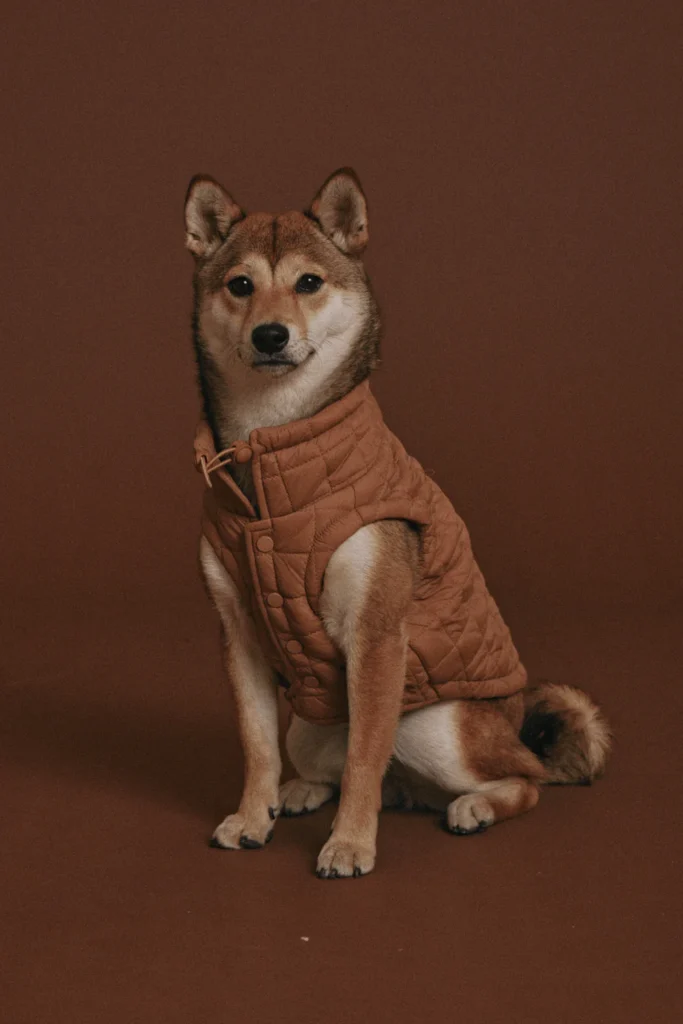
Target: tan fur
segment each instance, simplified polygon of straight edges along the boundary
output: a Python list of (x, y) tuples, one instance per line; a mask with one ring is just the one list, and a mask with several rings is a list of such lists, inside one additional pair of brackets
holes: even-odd
[(225, 239), (236, 222), (244, 217), (244, 213), (218, 183), (208, 176), (197, 175), (191, 180), (186, 197), (186, 247), (197, 257), (204, 258), (214, 252)]
[[(319, 855), (317, 871), (323, 878), (364, 874), (374, 866), (378, 813), (380, 809), (382, 780), (391, 753), (400, 710), (405, 673), (406, 639), (404, 620), (412, 595), (417, 555), (416, 540), (405, 523), (387, 521), (363, 528), (335, 553), (329, 564), (325, 618), (332, 635), (336, 635), (346, 657), (349, 706), (349, 737), (341, 788), (339, 809), (332, 834)], [(357, 548), (366, 542), (365, 563), (358, 562)]]
[(538, 788), (526, 778), (510, 777), (495, 783), (490, 783), (486, 788), (482, 786), (478, 791), (460, 796), (447, 807), (446, 820), (448, 829), (456, 834), (469, 834), (480, 831), (496, 823), (513, 817), (532, 809), (538, 801), (539, 795)]
[[(400, 720), (394, 739), (394, 758), (384, 779), (382, 801), (384, 807), (425, 808), (446, 812), (446, 825), (456, 834), (468, 834), (531, 809), (538, 802), (538, 783), (544, 780), (544, 770), (536, 758), (521, 744), (510, 721), (512, 708), (491, 706), (497, 702), (453, 701), (415, 711)], [(291, 759), (303, 776), (323, 778), (331, 787), (341, 781), (345, 746), (348, 741), (348, 728), (341, 726), (334, 729), (309, 724), (295, 718), (290, 729), (292, 741), (287, 743)]]
[[(544, 764), (548, 783), (590, 783), (603, 774), (612, 743), (611, 730), (600, 709), (584, 691), (569, 685), (541, 682), (527, 688), (524, 694), (526, 717), (523, 734), (530, 747), (538, 752)], [(547, 729), (552, 729), (552, 736), (547, 735)]]
[[(276, 681), (257, 644), (254, 624), (230, 577), (205, 539), (199, 556), (207, 586), (220, 615), (226, 639), (225, 667), (236, 697), (245, 761), (245, 783), (240, 806), (215, 829), (213, 844), (232, 849), (261, 847), (271, 836), (275, 816), (311, 812), (340, 792), (340, 803), (331, 836), (319, 855), (317, 871), (321, 877), (353, 876), (369, 872), (375, 864), (378, 813), (381, 806), (426, 807), (444, 812), (448, 829), (465, 835), (529, 810), (537, 803), (540, 783), (590, 781), (602, 772), (610, 746), (610, 730), (595, 703), (574, 687), (543, 684), (506, 699), (445, 701), (399, 717), (406, 666), (406, 613), (411, 601), (419, 555), (418, 537), (405, 522), (383, 521), (360, 529), (333, 553), (326, 569), (320, 610), (327, 632), (345, 658), (349, 706), (349, 724), (320, 727), (293, 716), (287, 736), (287, 751), (300, 776), (279, 787), (281, 763), (278, 745)], [(344, 168), (327, 178), (306, 213), (246, 214), (216, 180), (200, 175), (191, 181), (185, 205), (186, 245), (195, 259), (194, 339), (204, 411), (217, 451), (249, 436), (252, 430), (307, 418), (346, 394), (367, 377), (378, 361), (380, 326), (377, 308), (360, 256), (368, 242), (368, 206), (354, 171)], [(286, 365), (260, 365), (252, 341), (253, 328), (268, 323), (284, 324), (289, 332)], [(229, 468), (241, 488), (256, 503), (249, 464)], [(319, 292), (301, 294), (296, 285), (303, 274), (314, 274), (324, 282)], [(254, 290), (247, 296), (234, 296), (227, 285), (238, 276), (248, 276)]]
[(367, 219), (367, 204), (358, 180), (352, 169), (345, 168), (336, 172), (328, 178), (311, 204), (310, 215), (319, 222), (324, 232), (344, 251), (358, 256), (365, 248), (369, 239)]
[[(373, 657), (358, 661), (359, 675), (380, 685), (365, 686), (353, 716), (355, 690), (349, 677), (351, 727), (321, 728), (295, 720), (289, 747), (290, 756), (305, 778), (327, 783), (307, 804), (307, 811), (332, 796), (332, 784), (342, 783), (342, 798), (335, 828), (318, 861), (318, 872), (324, 876), (364, 873), (374, 861), (377, 810), (381, 803), (444, 808), (444, 796), (462, 791), (466, 794), (447, 805), (447, 822), (454, 832), (471, 832), (532, 808), (539, 796), (534, 782), (545, 778), (542, 765), (517, 737), (524, 707), (519, 696), (484, 702), (457, 701), (418, 711), (397, 723), (397, 712), (391, 717), (392, 687), (386, 680), (392, 670), (400, 680), (403, 675), (395, 650), (383, 640), (395, 628), (402, 601), (401, 578), (410, 588), (417, 557), (415, 537), (403, 523), (385, 523), (359, 531), (330, 561), (332, 591), (326, 601), (328, 630), (339, 640), (352, 665), (354, 651), (367, 645)], [(395, 770), (386, 778), (382, 802), (381, 780), (392, 746), (401, 772)], [(373, 530), (376, 544), (360, 558), (358, 550)], [(352, 600), (362, 593), (362, 619)], [(297, 798), (303, 787), (301, 779), (293, 785)], [(410, 577), (403, 577), (402, 566), (411, 565)], [(357, 744), (348, 740), (356, 732)], [(384, 720), (385, 730), (376, 728)]]
[(257, 643), (251, 618), (243, 607), (234, 585), (206, 540), (202, 539), (200, 547), (200, 561), (206, 584), (212, 596), (224, 627), (226, 672), (235, 695), (245, 762), (245, 780), (241, 802), (236, 813), (227, 817), (214, 832), (213, 844), (225, 848), (253, 848), (261, 846), (269, 839), (279, 801), (278, 791), (281, 769), (279, 746), (276, 683)]
[(462, 702), (455, 705), (456, 724), (468, 768), (479, 781), (486, 782), (521, 775), (540, 780), (545, 777), (544, 769), (538, 760), (519, 739), (520, 714), (517, 728), (510, 722), (510, 717), (516, 718), (511, 706), (517, 704), (521, 711), (524, 704), (520, 694), (502, 700)]
[[(367, 376), (378, 362), (380, 328), (378, 311), (363, 264), (328, 238), (311, 216), (293, 211), (276, 216), (265, 213), (244, 214), (222, 187), (208, 178), (189, 189), (185, 215), (188, 246), (196, 258), (194, 280), (195, 300), (194, 337), (205, 416), (213, 432), (217, 450), (227, 447), (239, 438), (247, 440), (250, 430), (260, 426), (273, 426), (310, 416), (347, 393)], [(290, 330), (286, 365), (258, 367), (251, 337), (255, 326), (278, 322)], [(294, 285), (303, 274), (315, 274), (325, 282), (319, 293), (299, 294)], [(247, 275), (255, 287), (252, 296), (237, 298), (226, 287), (233, 278)], [(254, 500), (250, 466), (242, 467), (235, 476), (250, 500)], [(226, 238), (214, 233), (219, 219), (214, 209), (224, 210), (222, 225), (233, 216)], [(296, 384), (289, 383), (293, 370), (298, 374)]]

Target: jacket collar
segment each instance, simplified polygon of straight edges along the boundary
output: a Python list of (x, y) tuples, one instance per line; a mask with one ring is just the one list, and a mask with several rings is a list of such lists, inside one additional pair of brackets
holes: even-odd
[(227, 469), (230, 464), (251, 464), (261, 518), (269, 518), (297, 511), (322, 497), (333, 494), (370, 469), (376, 460), (380, 435), (385, 429), (381, 412), (366, 380), (341, 399), (329, 405), (311, 417), (279, 426), (258, 428), (251, 432), (248, 442), (237, 441), (221, 452), (216, 453), (210, 429), (204, 420), (198, 425), (194, 440), (195, 463), (214, 492), (214, 497), (229, 512), (255, 517), (256, 512)]

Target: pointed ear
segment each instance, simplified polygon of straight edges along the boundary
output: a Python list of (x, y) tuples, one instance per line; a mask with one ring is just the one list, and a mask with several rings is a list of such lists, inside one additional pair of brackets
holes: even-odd
[(334, 172), (326, 181), (312, 202), (308, 214), (317, 221), (325, 234), (344, 252), (353, 256), (360, 255), (368, 243), (367, 203), (359, 180), (352, 168), (343, 168)]
[(203, 175), (194, 176), (189, 185), (185, 202), (186, 247), (197, 257), (206, 257), (218, 248), (225, 239), (234, 223), (243, 218), (245, 214), (220, 184), (210, 177)]

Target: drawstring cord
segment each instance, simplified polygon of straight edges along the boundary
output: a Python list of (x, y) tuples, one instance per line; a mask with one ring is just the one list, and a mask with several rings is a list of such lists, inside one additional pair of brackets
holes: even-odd
[(205, 455), (200, 455), (199, 462), (204, 478), (208, 487), (212, 488), (212, 483), (209, 474), (226, 466), (232, 461), (232, 456), (236, 449), (236, 446), (232, 446), (222, 450), (209, 460)]

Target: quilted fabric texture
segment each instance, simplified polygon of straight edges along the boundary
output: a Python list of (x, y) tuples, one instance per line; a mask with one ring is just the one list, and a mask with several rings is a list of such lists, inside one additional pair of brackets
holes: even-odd
[[(512, 640), (473, 556), (468, 531), (445, 495), (387, 427), (366, 381), (342, 399), (308, 419), (273, 428), (253, 430), (248, 442), (237, 441), (233, 457), (238, 462), (251, 461), (258, 512), (223, 468), (211, 474), (204, 500), (202, 529), (251, 610), (263, 648), (284, 684), (293, 710), (304, 719), (324, 725), (348, 720), (344, 658), (327, 634), (319, 614), (325, 569), (333, 552), (360, 527), (384, 519), (405, 519), (419, 527), (421, 538), (421, 573), (408, 619), (409, 644), (403, 706), (405, 713), (443, 699), (501, 697), (523, 689), (527, 677)], [(208, 425), (200, 422), (195, 439), (195, 458), (198, 464), (216, 455)]]

